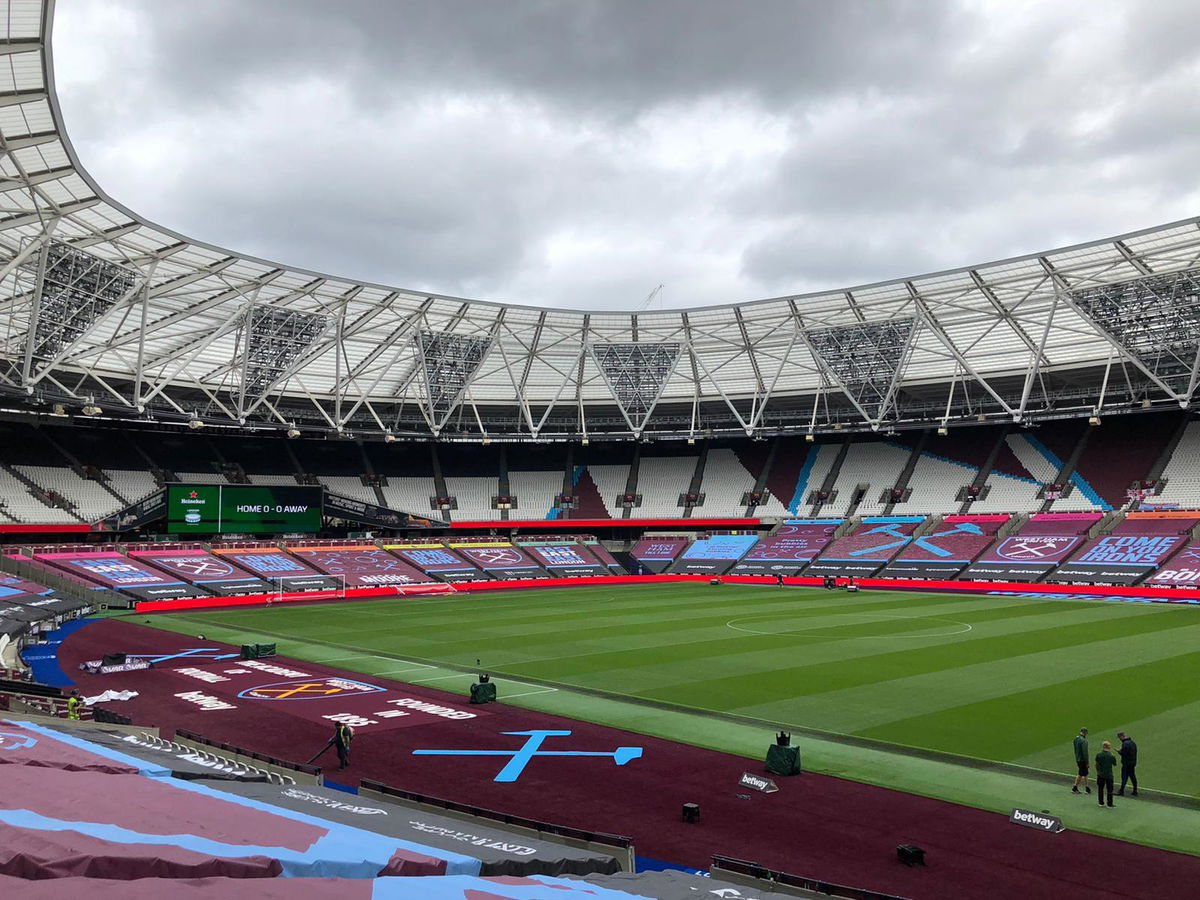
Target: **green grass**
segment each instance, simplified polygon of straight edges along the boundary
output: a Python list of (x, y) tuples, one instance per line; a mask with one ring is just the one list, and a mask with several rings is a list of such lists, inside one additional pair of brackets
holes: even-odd
[[(1125, 729), (1140, 743), (1139, 775), (1147, 788), (1200, 797), (1191, 751), (1200, 745), (1200, 610), (1182, 607), (997, 596), (870, 592), (855, 596), (812, 589), (665, 584), (535, 591), (220, 611), (154, 617), (153, 625), (236, 642), (264, 636), (278, 639), (280, 653), (370, 674), (397, 673), (412, 659), (435, 667), (396, 675), (450, 690), (463, 691), (471, 677), (453, 670), (481, 666), (500, 675), (501, 693), (514, 703), (757, 756), (765, 728), (780, 724), (1058, 772), (1069, 782), (1072, 738), (1080, 726), (1090, 727), (1094, 746)], [(807, 735), (802, 742), (808, 764), (830, 772), (993, 808), (1009, 809), (1013, 787), (995, 780), (1009, 775), (956, 770), (948, 782), (945, 764)], [(1165, 839), (1144, 833), (1122, 834), (1132, 839), (1200, 852), (1200, 838)], [(764, 721), (762, 728), (695, 715), (687, 711), (715, 711)], [(1192, 810), (1170, 810), (1186, 819), (1193, 836), (1200, 831)], [(622, 697), (654, 702), (658, 707), (619, 702)], [(571, 686), (606, 695), (570, 693)]]

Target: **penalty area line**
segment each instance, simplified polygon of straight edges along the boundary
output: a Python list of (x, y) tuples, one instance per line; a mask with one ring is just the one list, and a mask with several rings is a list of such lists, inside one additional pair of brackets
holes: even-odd
[(373, 675), (387, 675), (400, 674), (410, 672), (419, 671), (427, 669), (436, 668), (435, 666), (423, 664), (414, 664), (413, 667), (396, 670), (388, 670), (380, 672), (369, 673)]
[(431, 678), (412, 680), (408, 683), (416, 684), (434, 681), (451, 679), (452, 678), (472, 678), (477, 677), (473, 674), (465, 673), (455, 673), (448, 675), (444, 675)]

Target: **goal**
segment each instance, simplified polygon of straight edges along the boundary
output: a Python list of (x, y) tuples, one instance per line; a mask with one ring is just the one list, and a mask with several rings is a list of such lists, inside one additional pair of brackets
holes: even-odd
[(313, 576), (279, 576), (271, 579), (273, 589), (268, 603), (281, 602), (287, 599), (300, 599), (309, 600), (338, 598), (343, 600), (346, 596), (346, 577), (343, 573), (339, 575), (325, 575), (324, 578), (336, 581), (335, 586), (314, 590), (290, 590), (288, 586), (298, 582), (311, 582)]

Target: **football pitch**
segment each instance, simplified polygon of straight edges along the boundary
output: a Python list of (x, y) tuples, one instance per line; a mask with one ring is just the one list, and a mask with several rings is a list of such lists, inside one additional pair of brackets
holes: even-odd
[[(335, 663), (348, 670), (380, 675), (404, 669), (398, 659), (430, 665), (399, 677), (463, 693), (468, 682), (477, 660), (500, 683), (501, 700), (685, 740), (704, 742), (705, 728), (673, 726), (675, 709), (725, 713), (763, 722), (763, 727), (790, 726), (859, 738), (1061, 773), (1066, 784), (1072, 772), (1071, 739), (1082, 725), (1090, 728), (1093, 755), (1121, 729), (1139, 742), (1139, 774), (1143, 787), (1196, 797), (1200, 784), (1190, 752), (1200, 746), (1200, 609), (1165, 605), (1006, 596), (867, 591), (854, 595), (811, 588), (673, 583), (509, 591), (161, 615), (149, 620), (156, 626), (233, 642), (275, 638), (283, 655)], [(619, 705), (595, 701), (596, 696), (639, 700), (637, 713), (609, 722)]]

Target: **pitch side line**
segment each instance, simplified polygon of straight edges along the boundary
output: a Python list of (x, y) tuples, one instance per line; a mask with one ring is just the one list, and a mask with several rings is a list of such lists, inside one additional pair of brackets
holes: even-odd
[(550, 692), (557, 692), (559, 688), (545, 687), (540, 689), (514, 694), (503, 694), (498, 699), (502, 702), (521, 697)]

